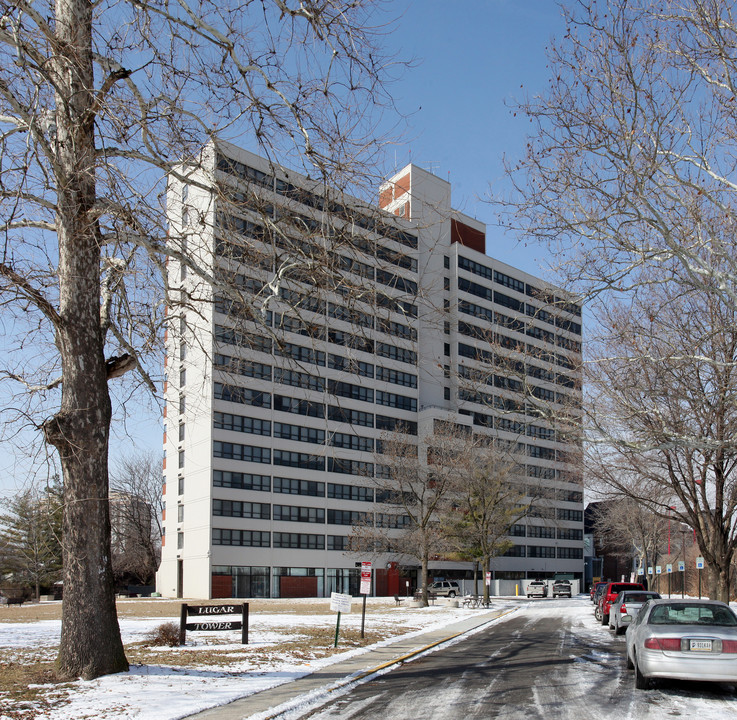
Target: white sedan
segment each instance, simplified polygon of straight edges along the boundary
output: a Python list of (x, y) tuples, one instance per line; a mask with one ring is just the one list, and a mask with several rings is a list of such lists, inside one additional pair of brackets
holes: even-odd
[(737, 617), (730, 607), (719, 601), (699, 600), (656, 599), (646, 602), (628, 628), (626, 635), (627, 667), (635, 670), (635, 686), (639, 689), (648, 689), (656, 678), (662, 678), (737, 683)]

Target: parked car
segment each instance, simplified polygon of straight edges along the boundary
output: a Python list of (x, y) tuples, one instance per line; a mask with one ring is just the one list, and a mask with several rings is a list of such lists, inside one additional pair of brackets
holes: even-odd
[(572, 597), (572, 592), (571, 585), (570, 581), (566, 580), (558, 580), (553, 583), (552, 592), (552, 597)]
[(461, 594), (458, 582), (454, 581), (435, 581), (428, 587), (428, 592), (437, 596), (454, 597)]
[(646, 590), (642, 584), (638, 583), (609, 582), (601, 593), (599, 604), (599, 614), (598, 618), (602, 625), (607, 625), (609, 621), (610, 608), (611, 604), (615, 601), (618, 594), (625, 590)]
[(598, 603), (599, 598), (602, 592), (608, 583), (608, 581), (600, 581), (595, 583), (592, 587), (591, 593), (591, 597), (592, 603), (596, 606)]
[(533, 597), (547, 597), (548, 591), (547, 582), (540, 580), (533, 580), (526, 586), (526, 594), (528, 598)]
[(690, 600), (657, 599), (647, 601), (626, 631), (626, 666), (635, 671), (635, 686), (639, 689), (648, 689), (656, 678), (737, 683), (737, 616), (724, 602), (705, 600)]
[(653, 599), (658, 599), (661, 597), (657, 592), (651, 591), (634, 591), (630, 590), (620, 592), (610, 608), (609, 619), (609, 628), (614, 630), (616, 634), (620, 634), (624, 632), (646, 601)]

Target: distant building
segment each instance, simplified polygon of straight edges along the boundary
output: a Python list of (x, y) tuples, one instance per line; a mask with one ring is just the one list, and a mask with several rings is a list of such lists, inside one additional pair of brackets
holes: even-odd
[[(334, 192), (242, 149), (225, 143), (206, 148), (204, 168), (189, 187), (170, 179), (169, 204), (173, 237), (183, 238), (217, 278), (228, 277), (255, 299), (252, 308), (237, 307), (172, 259), (169, 266), (170, 283), (200, 303), (197, 310), (173, 316), (167, 340), (165, 540), (156, 589), (170, 597), (263, 597), (326, 596), (332, 591), (358, 593), (358, 556), (348, 550), (353, 525), (382, 522), (390, 536), (404, 521), (397, 508), (376, 495), (373, 479), (382, 473), (378, 440), (400, 429), (410, 443), (431, 432), (435, 422), (449, 420), (505, 441), (520, 459), (520, 482), (536, 489), (533, 515), (512, 527), (513, 548), (493, 563), (495, 577), (505, 579), (567, 575), (583, 579), (583, 498), (579, 448), (562, 437), (528, 398), (574, 414), (580, 406), (581, 309), (560, 290), (485, 254), (486, 225), (451, 208), (451, 184), (411, 164), (398, 173), (381, 188), (380, 210)], [(327, 252), (363, 292), (317, 293), (306, 272), (274, 285), (274, 257), (287, 258), (284, 243), (303, 227), (300, 253)], [(387, 553), (374, 558), (376, 595), (400, 591), (397, 557)], [(436, 576), (464, 577), (472, 564), (437, 560), (431, 566)], [(260, 298), (271, 291), (276, 296), (262, 309)], [(493, 371), (503, 353), (507, 370)], [(481, 369), (485, 387), (471, 381)]]

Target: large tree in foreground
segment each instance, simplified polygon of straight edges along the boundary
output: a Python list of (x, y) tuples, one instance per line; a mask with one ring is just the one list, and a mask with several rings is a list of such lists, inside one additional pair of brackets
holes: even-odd
[(195, 168), (202, 144), (219, 136), (246, 137), (264, 154), (291, 152), (304, 158), (311, 177), (336, 183), (351, 175), (358, 155), (365, 157), (376, 147), (370, 124), (375, 103), (381, 101), (382, 58), (370, 27), (372, 2), (329, 0), (179, 0), (113, 0), (101, 3), (88, 0), (0, 1), (0, 227), (4, 235), (0, 259), (0, 302), (6, 345), (1, 376), (12, 399), (5, 402), (7, 420), (31, 420), (60, 459), (64, 486), (64, 598), (58, 666), (61, 675), (89, 678), (127, 668), (116, 616), (110, 558), (110, 525), (108, 509), (108, 447), (113, 410), (109, 381), (135, 370), (117, 383), (124, 398), (140, 383), (154, 390), (150, 361), (159, 367), (165, 307), (183, 307), (187, 296), (167, 294), (166, 263), (172, 252), (194, 272), (202, 272), (181, 244), (167, 245), (163, 178), (183, 161)]

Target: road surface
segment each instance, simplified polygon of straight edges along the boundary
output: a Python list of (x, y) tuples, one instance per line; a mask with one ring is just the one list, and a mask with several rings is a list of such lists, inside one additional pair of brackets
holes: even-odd
[(633, 674), (626, 670), (623, 655), (624, 641), (594, 620), (590, 602), (583, 598), (531, 600), (514, 614), (450, 645), (424, 655), (355, 688), (332, 703), (302, 715), (317, 720), (388, 720), (420, 718), (424, 720), (464, 720), (498, 718), (503, 720), (577, 718), (609, 720), (674, 717), (694, 717), (693, 710), (697, 708), (698, 720), (713, 718), (737, 718), (737, 699), (732, 686), (689, 683), (664, 683), (660, 689), (647, 692), (634, 690)]

